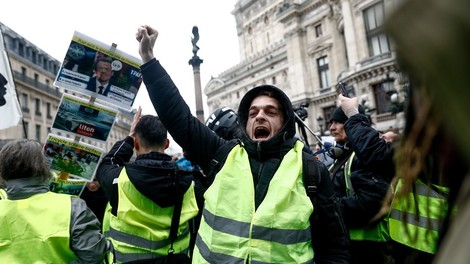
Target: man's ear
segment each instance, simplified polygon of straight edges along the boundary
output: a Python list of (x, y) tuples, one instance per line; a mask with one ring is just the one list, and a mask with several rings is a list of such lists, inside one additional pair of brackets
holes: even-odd
[(166, 150), (169, 146), (170, 142), (168, 138), (167, 138), (164, 145), (164, 149)]
[(140, 144), (138, 139), (136, 138), (138, 137), (134, 137), (134, 148), (137, 152), (140, 148)]

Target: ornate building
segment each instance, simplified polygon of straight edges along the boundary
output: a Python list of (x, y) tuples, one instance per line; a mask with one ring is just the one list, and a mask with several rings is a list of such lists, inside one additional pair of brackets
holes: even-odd
[[(209, 81), (204, 90), (210, 112), (221, 106), (228, 106), (236, 109), (241, 98), (249, 89), (261, 84), (272, 84), (282, 88), (291, 99), (295, 106), (307, 105), (308, 118), (303, 122), (319, 134), (328, 129), (328, 121), (337, 104), (337, 83), (343, 82), (351, 95), (357, 95), (378, 130), (386, 130), (390, 128), (401, 129), (403, 125), (401, 107), (397, 107), (404, 100), (406, 82), (398, 70), (392, 43), (382, 30), (384, 21), (399, 0), (382, 1), (378, 0), (238, 0), (232, 13), (236, 20), (240, 51), (241, 62)], [(316, 142), (311, 136), (309, 142)]]
[[(55, 117), (57, 108), (63, 93), (68, 93), (79, 96), (78, 94), (53, 86), (56, 75), (61, 65), (61, 62), (52, 57), (18, 34), (4, 24), (0, 23), (0, 28), (4, 38), (5, 46), (9, 59), (19, 102), (22, 110), (23, 118), (21, 122), (16, 126), (6, 129), (0, 131), (0, 142), (5, 141), (22, 138), (35, 139), (44, 144), (48, 133), (51, 132), (52, 123)], [(113, 145), (115, 141), (122, 139), (128, 135), (133, 118), (133, 114), (124, 112), (120, 110), (119, 113), (107, 142), (103, 143), (86, 139), (84, 142), (103, 148), (106, 152)], [(59, 135), (73, 138), (73, 136), (59, 132), (53, 132)]]

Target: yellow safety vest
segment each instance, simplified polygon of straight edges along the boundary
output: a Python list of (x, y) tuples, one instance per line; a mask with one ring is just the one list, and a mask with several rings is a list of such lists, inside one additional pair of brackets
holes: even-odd
[[(117, 216), (111, 215), (109, 206), (104, 219), (103, 229), (108, 230), (105, 234), (113, 244), (115, 260), (118, 262), (127, 262), (140, 259), (154, 259), (168, 255), (170, 244), (169, 236), (171, 223), (174, 207), (161, 208), (138, 191), (129, 179), (125, 167), (121, 172), (118, 179), (118, 201)], [(184, 195), (178, 231), (177, 238), (173, 245), (174, 253), (189, 253), (189, 245), (190, 237), (188, 225), (189, 220), (195, 217), (198, 213), (198, 209), (195, 196), (193, 183), (188, 189)]]
[[(389, 222), (390, 228), (390, 235), (393, 240), (400, 243), (415, 249), (429, 253), (435, 254), (440, 228), (443, 220), (448, 209), (447, 196), (449, 192), (448, 188), (439, 186), (435, 186), (440, 192), (434, 190), (418, 179), (415, 183), (415, 193), (411, 192), (406, 196), (395, 198), (392, 203)], [(403, 185), (401, 178), (397, 185), (397, 191)]]
[(293, 148), (284, 157), (278, 169), (273, 176), (264, 199), (256, 210), (255, 201), (254, 185), (247, 152), (239, 145), (235, 146), (229, 154), (223, 167), (217, 174), (213, 183), (204, 194), (205, 202), (203, 214), (199, 230), (193, 257), (193, 263), (313, 263), (314, 253), (311, 242), (310, 216), (313, 211), (313, 206), (309, 197), (307, 196), (302, 177), (302, 153), (303, 143), (298, 141)]
[[(351, 228), (349, 232), (350, 238), (351, 240), (360, 241), (373, 241), (384, 242), (389, 240), (388, 217), (384, 217), (381, 221), (375, 224), (362, 228)], [(348, 197), (354, 195), (354, 189), (350, 178), (351, 176), (351, 168), (353, 160), (355, 156), (355, 152), (353, 152), (348, 160), (345, 164), (344, 169), (344, 174), (346, 186), (346, 193)]]
[(2, 263), (68, 263), (78, 259), (74, 252), (70, 248), (71, 195), (59, 194), (51, 192), (45, 192), (47, 193), (37, 194), (25, 199), (17, 200), (12, 200), (6, 199), (0, 200), (0, 259)]
[(0, 200), (3, 199), (7, 199), (7, 195), (6, 190), (0, 188)]

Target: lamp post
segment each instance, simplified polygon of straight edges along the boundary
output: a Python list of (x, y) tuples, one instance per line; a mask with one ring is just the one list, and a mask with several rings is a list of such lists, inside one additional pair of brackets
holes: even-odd
[(324, 118), (321, 116), (320, 115), (317, 119), (318, 124), (320, 127), (320, 136), (323, 136), (323, 127), (325, 124)]

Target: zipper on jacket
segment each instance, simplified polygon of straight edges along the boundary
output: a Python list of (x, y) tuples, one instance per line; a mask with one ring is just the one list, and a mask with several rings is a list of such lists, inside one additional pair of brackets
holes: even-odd
[(345, 226), (345, 224), (342, 217), (339, 216), (341, 215), (339, 215), (337, 210), (338, 206), (337, 200), (334, 199), (333, 201), (333, 205), (334, 209), (333, 210), (335, 215), (338, 219), (339, 222), (341, 226), (341, 228), (344, 234), (348, 234), (349, 236), (349, 234)]

